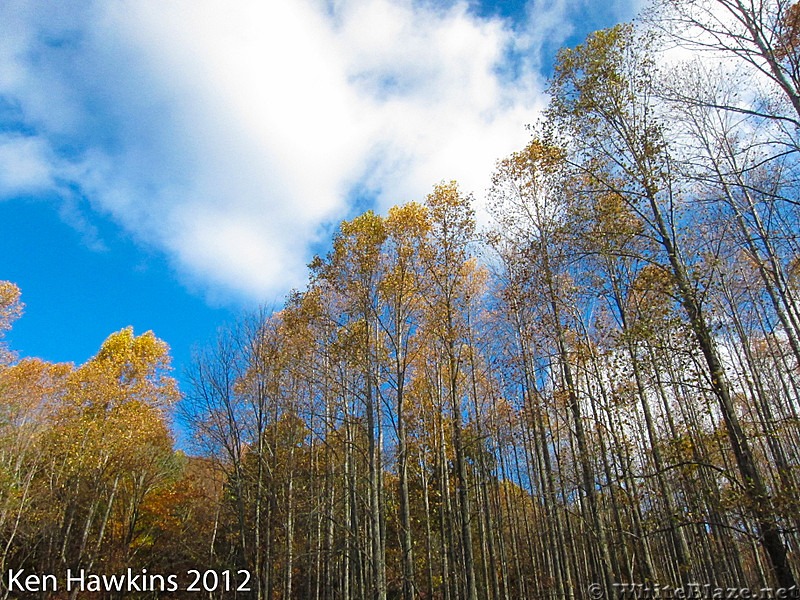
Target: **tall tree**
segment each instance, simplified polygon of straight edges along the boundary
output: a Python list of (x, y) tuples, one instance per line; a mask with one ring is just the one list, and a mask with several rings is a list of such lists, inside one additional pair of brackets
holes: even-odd
[(735, 409), (733, 396), (698, 284), (702, 281), (697, 270), (692, 272), (686, 262), (686, 252), (677, 233), (684, 224), (679, 223), (678, 189), (675, 181), (663, 122), (659, 119), (653, 97), (654, 61), (648, 53), (647, 40), (639, 40), (631, 27), (619, 26), (592, 35), (575, 50), (561, 50), (552, 88), (553, 100), (549, 114), (571, 133), (576, 146), (575, 165), (589, 175), (600, 192), (617, 192), (640, 217), (663, 251), (662, 259), (672, 278), (679, 298), (705, 362), (709, 384), (717, 400), (740, 476), (747, 492), (760, 537), (779, 585), (789, 588), (796, 583), (771, 505), (771, 499)]
[(461, 195), (456, 182), (438, 184), (425, 201), (430, 214), (432, 254), (423, 258), (430, 293), (426, 297), (429, 307), (432, 334), (438, 338), (445, 365), (445, 389), (451, 408), (452, 440), (455, 457), (465, 584), (464, 597), (468, 600), (478, 600), (473, 551), (473, 519), (470, 496), (470, 483), (467, 472), (467, 450), (475, 440), (465, 440), (462, 370), (465, 359), (466, 312), (475, 297), (470, 283), (477, 266), (468, 249), (475, 236), (475, 221), (469, 198)]

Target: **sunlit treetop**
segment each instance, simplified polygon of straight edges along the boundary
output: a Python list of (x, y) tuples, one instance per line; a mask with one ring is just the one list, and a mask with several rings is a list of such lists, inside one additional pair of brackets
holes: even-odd
[(20, 289), (14, 284), (7, 281), (0, 281), (0, 365), (6, 364), (13, 359), (13, 354), (8, 351), (2, 340), (5, 331), (9, 330), (14, 322), (22, 313), (24, 306), (20, 301)]

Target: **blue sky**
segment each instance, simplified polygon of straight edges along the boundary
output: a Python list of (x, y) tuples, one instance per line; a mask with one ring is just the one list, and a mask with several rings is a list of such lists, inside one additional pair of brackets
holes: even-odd
[(454, 179), (481, 199), (495, 161), (526, 143), (526, 128), (546, 101), (543, 89), (558, 46), (578, 43), (590, 31), (632, 18), (639, 1), (548, 0), (479, 2), (384, 0), (5, 0), (0, 6), (0, 280), (11, 280), (21, 287), (27, 310), (6, 338), (22, 356), (80, 363), (91, 357), (110, 333), (132, 324), (138, 333), (151, 329), (171, 345), (178, 371), (188, 364), (192, 346), (210, 340), (220, 324), (260, 305), (278, 306), (289, 289), (305, 284), (305, 267), (315, 252), (324, 252), (336, 223), (370, 207), (382, 212), (393, 204), (422, 199), (437, 181)]

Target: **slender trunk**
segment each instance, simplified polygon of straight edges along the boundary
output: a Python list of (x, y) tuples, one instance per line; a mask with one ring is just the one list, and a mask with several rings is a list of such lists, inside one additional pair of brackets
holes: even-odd
[(740, 474), (751, 503), (752, 511), (757, 523), (759, 538), (770, 560), (777, 582), (781, 587), (789, 588), (795, 585), (795, 579), (771, 507), (771, 500), (754, 460), (746, 437), (738, 420), (730, 393), (730, 388), (719, 355), (704, 314), (691, 287), (685, 268), (678, 255), (655, 199), (651, 196), (650, 203), (662, 244), (667, 252), (682, 303), (689, 317), (690, 323), (707, 365), (711, 388), (717, 399)]

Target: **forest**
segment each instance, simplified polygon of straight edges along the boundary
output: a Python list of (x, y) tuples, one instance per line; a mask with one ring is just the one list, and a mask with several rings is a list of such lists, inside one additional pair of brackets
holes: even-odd
[[(181, 390), (171, 372), (169, 347), (151, 332), (136, 335), (130, 327), (114, 333), (84, 365), (53, 364), (0, 347), (0, 590), (2, 598), (176, 598), (490, 600), (668, 597), (669, 585), (720, 599), (733, 587), (763, 598), (796, 598), (800, 564), (800, 36), (800, 4), (784, 0), (659, 0), (632, 23), (596, 32), (575, 48), (560, 50), (549, 85), (549, 106), (531, 128), (529, 145), (498, 161), (490, 189), (480, 201), (445, 179), (429, 195), (379, 214), (370, 211), (340, 224), (327, 254), (311, 261), (307, 286), (290, 294), (280, 311), (263, 311), (220, 329), (216, 342), (198, 351)], [(8, 330), (24, 308), (16, 284), (0, 282), (0, 332)], [(175, 423), (190, 439), (179, 449), (171, 432)]]

